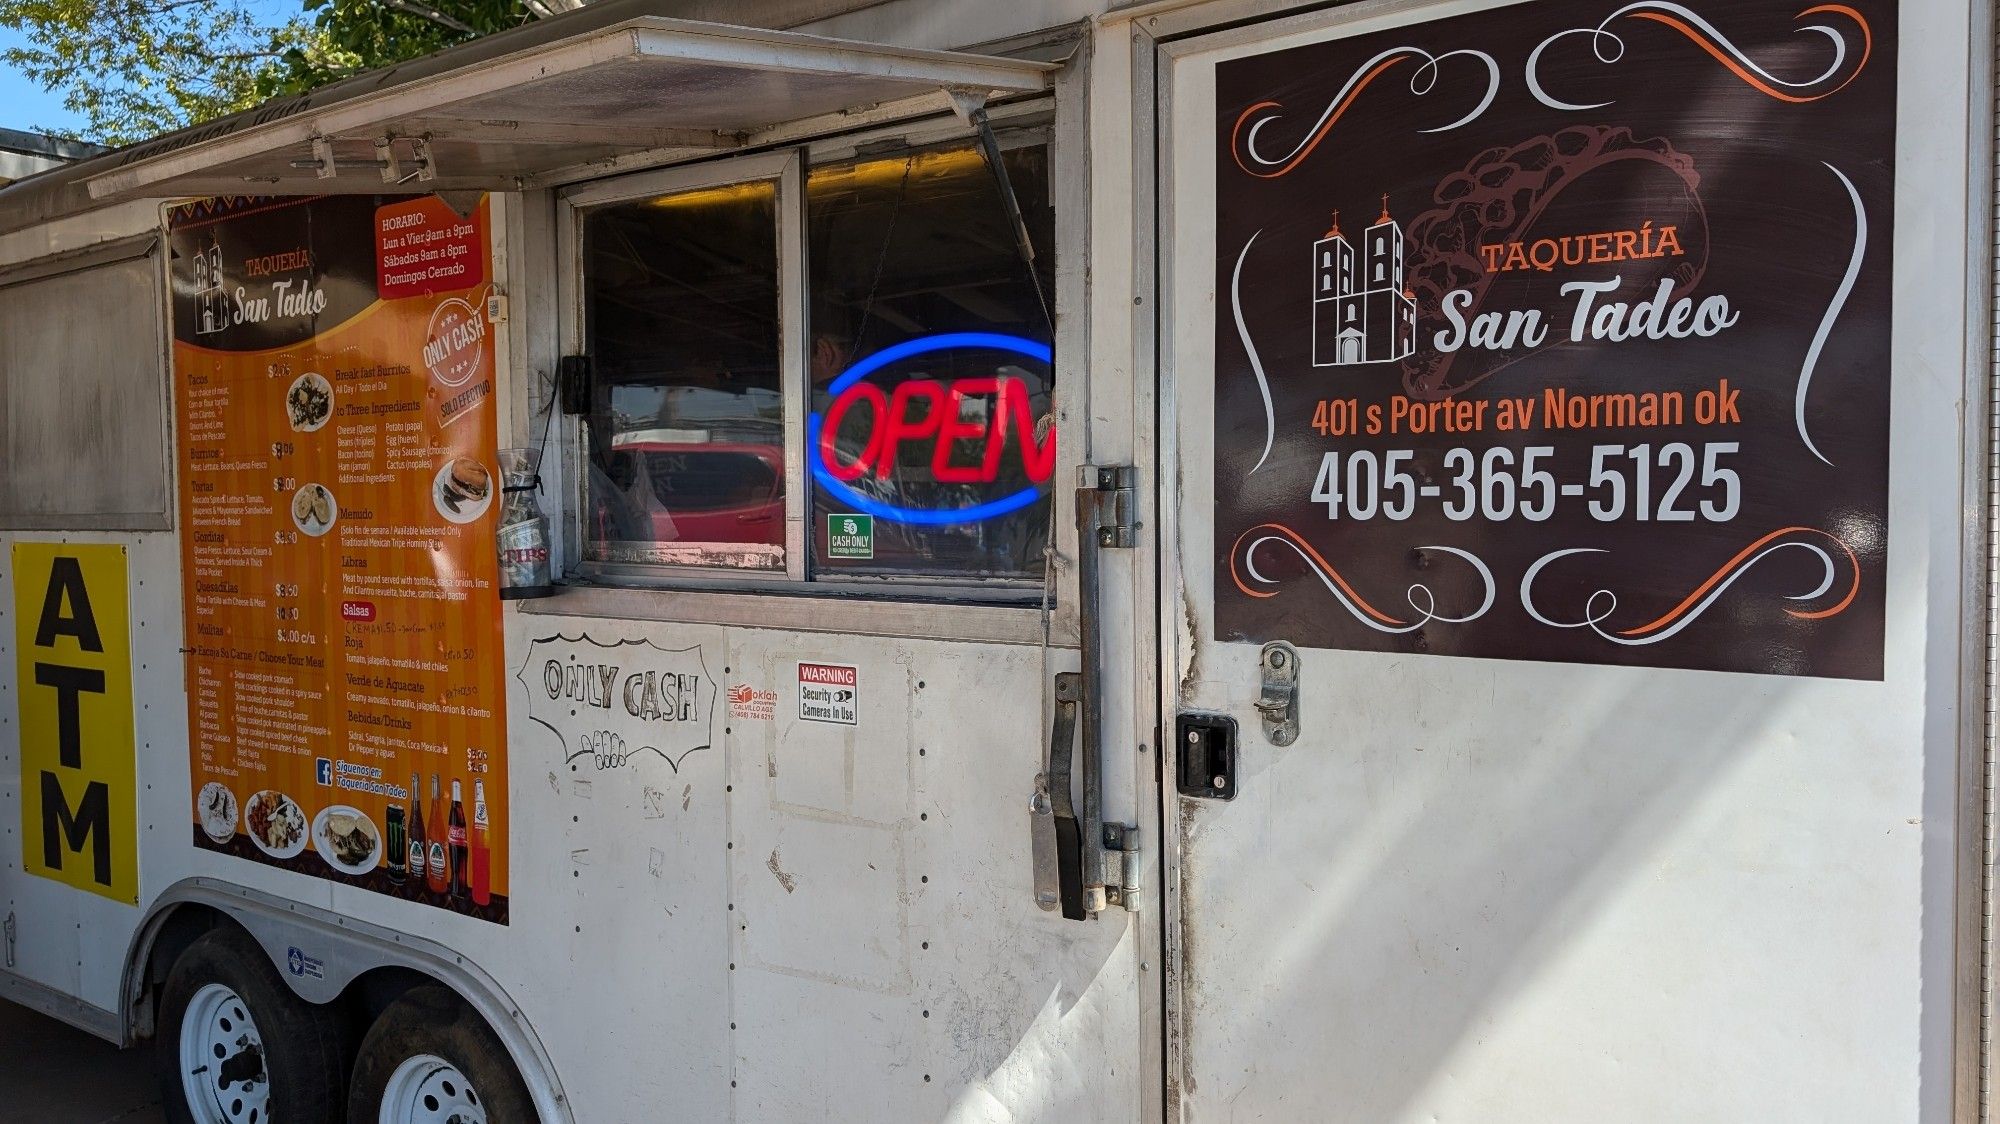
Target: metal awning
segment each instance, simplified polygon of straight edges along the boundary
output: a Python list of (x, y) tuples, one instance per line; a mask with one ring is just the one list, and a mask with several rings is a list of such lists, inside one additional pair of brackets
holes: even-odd
[(302, 194), (521, 189), (600, 173), (641, 152), (671, 159), (757, 146), (800, 134), (794, 123), (917, 98), (1012, 96), (1047, 89), (1052, 64), (839, 40), (795, 33), (647, 16), (603, 22), (610, 11), (585, 9), (554, 20), (141, 144), (78, 167), (95, 200), (235, 194)]

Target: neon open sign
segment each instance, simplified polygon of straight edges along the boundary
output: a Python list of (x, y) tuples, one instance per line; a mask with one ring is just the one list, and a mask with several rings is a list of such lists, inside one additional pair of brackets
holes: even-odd
[[(824, 415), (808, 415), (809, 464), (816, 479), (835, 499), (855, 510), (896, 522), (924, 525), (964, 524), (999, 517), (1033, 504), (1054, 472), (1055, 438), (1053, 427), (1038, 439), (1028, 383), (1015, 375), (997, 375), (949, 380), (909, 379), (887, 391), (867, 379), (888, 365), (918, 355), (951, 350), (998, 350), (1049, 363), (1053, 356), (1049, 345), (1020, 337), (994, 333), (947, 333), (908, 341), (872, 354), (847, 369), (829, 387), (832, 398)], [(906, 443), (929, 444), (932, 478), (943, 484), (996, 484), (1010, 437), (1017, 444), (1028, 485), (1003, 496), (959, 508), (916, 508), (889, 503), (862, 493), (850, 484), (867, 477), (888, 480)], [(837, 443), (855, 407), (866, 404), (871, 423), (858, 454), (846, 457)], [(953, 455), (966, 444), (984, 450), (977, 463), (958, 463)], [(961, 406), (968, 400), (992, 401), (990, 408), (967, 412)]]

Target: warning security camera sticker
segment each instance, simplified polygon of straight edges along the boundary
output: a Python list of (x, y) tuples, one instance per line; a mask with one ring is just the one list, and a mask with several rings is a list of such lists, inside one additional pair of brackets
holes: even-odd
[(858, 724), (858, 670), (855, 666), (800, 662), (798, 666), (798, 714), (800, 720), (853, 726)]

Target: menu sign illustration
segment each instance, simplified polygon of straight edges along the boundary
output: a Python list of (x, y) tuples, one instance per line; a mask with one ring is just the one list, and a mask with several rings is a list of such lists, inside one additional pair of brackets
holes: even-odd
[(494, 535), (498, 504), (493, 338), (483, 310), (490, 269), (487, 204), (461, 214), (438, 197), (229, 198), (177, 206), (170, 217), (185, 623), (196, 846), (505, 924), (508, 916), (504, 671)]
[(1516, 5), (1223, 62), (1216, 70), (1216, 614), (1221, 638), (1343, 649), (1670, 667), (1871, 680), (1883, 677), (1896, 69), (1895, 3), (1564, 1)]

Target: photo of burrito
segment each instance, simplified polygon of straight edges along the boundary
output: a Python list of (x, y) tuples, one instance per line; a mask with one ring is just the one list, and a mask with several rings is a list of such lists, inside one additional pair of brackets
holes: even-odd
[(294, 494), (291, 504), (292, 519), (299, 530), (308, 535), (316, 537), (323, 535), (332, 527), (338, 516), (338, 507), (330, 491), (321, 484), (313, 483), (299, 488)]
[(294, 431), (304, 433), (316, 431), (324, 426), (331, 414), (332, 388), (325, 378), (317, 373), (308, 372), (301, 375), (291, 384), (286, 397), (286, 406), (289, 424)]
[(495, 490), (493, 476), (489, 469), (475, 458), (459, 457), (450, 460), (441, 466), (433, 481), (432, 496), (436, 509), (448, 521), (459, 524), (470, 523), (486, 513)]

